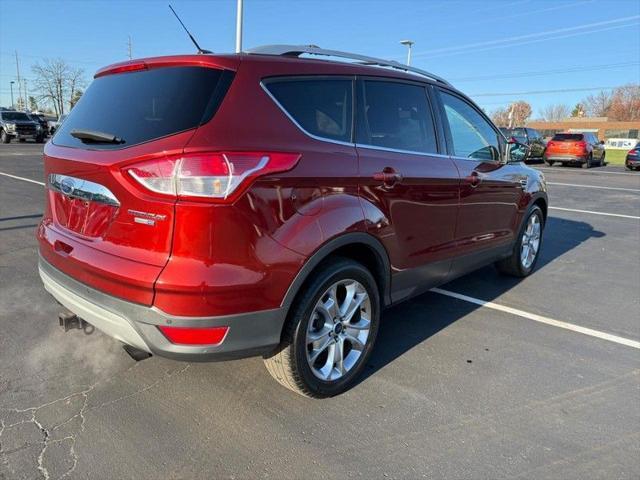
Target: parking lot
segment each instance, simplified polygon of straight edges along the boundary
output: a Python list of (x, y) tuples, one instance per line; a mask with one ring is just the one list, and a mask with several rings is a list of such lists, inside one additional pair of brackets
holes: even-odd
[(640, 175), (614, 166), (590, 169), (539, 166), (548, 180), (551, 207), (537, 272), (522, 281), (503, 277), (490, 266), (387, 311), (366, 375), (347, 394), (327, 400), (311, 400), (290, 393), (271, 379), (259, 358), (222, 363), (181, 363), (154, 357), (136, 364), (113, 340), (94, 330), (64, 332), (57, 324), (60, 308), (43, 288), (37, 274), (37, 252), (34, 231), (43, 210), (42, 144), (0, 145), (0, 478), (301, 478), (491, 478), (638, 479), (640, 473)]

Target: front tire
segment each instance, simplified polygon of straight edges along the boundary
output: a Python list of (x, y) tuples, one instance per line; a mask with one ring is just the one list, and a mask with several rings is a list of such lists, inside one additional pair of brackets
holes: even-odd
[(534, 205), (530, 209), (519, 231), (518, 239), (510, 256), (502, 260), (498, 261), (495, 265), (499, 272), (508, 275), (522, 278), (531, 274), (534, 269), (537, 262), (542, 244), (542, 235), (544, 227), (544, 217), (541, 210), (538, 206)]
[(0, 133), (0, 142), (4, 144), (6, 144), (10, 143), (11, 138), (10, 137), (3, 129)]
[(267, 370), (280, 384), (301, 395), (314, 398), (330, 397), (344, 392), (351, 387), (365, 366), (373, 348), (379, 325), (381, 308), (379, 291), (374, 276), (362, 265), (346, 258), (337, 258), (321, 267), (313, 274), (292, 305), (284, 329), (281, 343), (274, 353), (264, 359)]

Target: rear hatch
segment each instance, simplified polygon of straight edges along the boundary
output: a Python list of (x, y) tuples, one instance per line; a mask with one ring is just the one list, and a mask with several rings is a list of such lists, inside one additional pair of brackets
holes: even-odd
[(233, 63), (227, 58), (221, 62), (210, 56), (160, 57), (122, 64), (99, 71), (95, 79), (45, 149), (45, 171), (47, 182), (47, 206), (39, 233), (41, 255), (56, 267), (81, 282), (124, 299), (147, 305), (153, 303), (153, 285), (170, 255), (173, 232), (175, 197), (152, 194), (148, 189), (154, 179), (148, 179), (147, 188), (143, 188), (134, 173), (149, 174), (148, 169), (139, 170), (135, 166), (148, 164), (150, 160), (180, 155), (196, 129), (212, 118), (233, 77)]
[(584, 140), (584, 135), (580, 133), (560, 133), (555, 135), (547, 144), (547, 153), (554, 153), (560, 155), (581, 156), (585, 154), (586, 144)]

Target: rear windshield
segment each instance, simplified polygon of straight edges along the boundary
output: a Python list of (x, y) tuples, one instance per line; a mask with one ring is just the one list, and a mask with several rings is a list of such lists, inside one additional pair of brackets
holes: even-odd
[(0, 114), (3, 120), (10, 121), (29, 121), (30, 119), (27, 115), (26, 113), (20, 112), (3, 112)]
[(583, 134), (567, 133), (559, 133), (561, 134), (557, 134), (551, 139), (554, 141), (579, 141), (583, 140)]
[[(95, 79), (57, 131), (52, 143), (64, 146), (95, 149), (111, 149), (127, 147), (194, 128), (207, 121), (212, 117), (221, 99), (220, 91), (215, 88), (227, 83), (228, 75), (219, 70), (201, 67), (167, 67), (140, 71), (108, 75)], [(123, 140), (122, 144), (98, 143), (85, 143), (69, 134), (74, 130), (91, 130), (113, 135)]]

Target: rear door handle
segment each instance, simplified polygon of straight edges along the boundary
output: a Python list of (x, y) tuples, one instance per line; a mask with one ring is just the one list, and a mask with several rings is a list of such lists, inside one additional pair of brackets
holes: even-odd
[(394, 186), (402, 181), (402, 175), (390, 167), (385, 167), (382, 172), (377, 172), (373, 174), (373, 179), (377, 181), (382, 182), (385, 186), (390, 188)]

